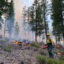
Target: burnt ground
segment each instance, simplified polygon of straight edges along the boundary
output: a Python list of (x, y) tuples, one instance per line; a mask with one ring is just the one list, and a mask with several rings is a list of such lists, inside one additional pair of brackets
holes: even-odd
[[(9, 64), (37, 64), (36, 61), (36, 57), (38, 53), (38, 50), (34, 48), (30, 48), (29, 46), (20, 47), (22, 46), (11, 44), (13, 43), (9, 43), (6, 41), (2, 42), (0, 42), (0, 63)], [(8, 46), (12, 47), (11, 48), (11, 51), (5, 51), (4, 48)]]
[[(41, 49), (33, 48), (29, 46), (26, 46), (22, 47), (18, 45), (15, 45), (11, 43), (9, 43), (6, 41), (4, 42), (0, 42), (0, 63), (3, 62), (5, 64), (37, 64), (36, 57), (39, 53), (41, 53), (42, 50), (44, 56), (45, 55), (47, 58), (48, 56), (48, 54), (47, 49)], [(11, 51), (6, 51), (3, 49), (7, 46), (11, 46)], [(58, 57), (55, 53), (55, 58), (59, 58)], [(54, 51), (56, 50), (58, 49), (54, 49)]]

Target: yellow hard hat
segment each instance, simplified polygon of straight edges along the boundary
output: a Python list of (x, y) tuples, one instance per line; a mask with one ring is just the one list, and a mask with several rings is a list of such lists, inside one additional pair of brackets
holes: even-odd
[(47, 36), (50, 36), (49, 32), (48, 34), (47, 32)]

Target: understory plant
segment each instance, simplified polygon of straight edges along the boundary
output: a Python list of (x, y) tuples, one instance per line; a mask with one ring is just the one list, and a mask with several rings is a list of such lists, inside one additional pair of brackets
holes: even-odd
[(38, 64), (46, 64), (46, 57), (44, 56), (39, 55), (36, 57), (37, 59)]
[(6, 46), (5, 48), (4, 46), (4, 51), (11, 52), (11, 46)]
[(36, 57), (37, 59), (38, 64), (64, 64), (64, 61), (63, 61), (59, 59), (46, 58), (45, 56), (39, 55)]

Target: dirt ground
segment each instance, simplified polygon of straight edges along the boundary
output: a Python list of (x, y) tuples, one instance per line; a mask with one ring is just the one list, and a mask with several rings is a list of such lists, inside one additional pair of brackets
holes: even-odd
[[(0, 42), (0, 64), (2, 63), (5, 64), (37, 64), (36, 56), (39, 54), (39, 50), (41, 49), (33, 48), (32, 48), (28, 46), (21, 47), (21, 46), (16, 45), (5, 42), (4, 44), (4, 42)], [(11, 46), (11, 51), (10, 52), (4, 51), (4, 48), (7, 46)], [(48, 55), (47, 49), (42, 49), (42, 50), (46, 55), (46, 57), (50, 57)], [(54, 54), (56, 59), (57, 58), (58, 58), (56, 54)]]
[[(34, 51), (35, 50), (28, 48), (30, 47), (22, 47), (22, 48), (17, 45), (18, 46), (16, 46), (12, 44), (11, 45), (9, 44), (4, 44), (4, 46), (2, 45), (0, 45), (0, 63), (3, 62), (5, 64), (23, 64), (21, 63), (28, 64), (36, 64), (36, 56), (38, 52)], [(4, 51), (3, 48), (8, 45), (11, 46), (11, 52)]]

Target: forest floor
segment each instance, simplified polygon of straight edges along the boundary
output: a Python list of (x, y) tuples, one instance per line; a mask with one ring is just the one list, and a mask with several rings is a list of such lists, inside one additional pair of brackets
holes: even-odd
[[(18, 45), (14, 45), (12, 42), (8, 43), (7, 41), (1, 41), (0, 44), (0, 64), (2, 63), (5, 64), (37, 64), (36, 56), (40, 54), (41, 54), (47, 57), (48, 59), (49, 55), (48, 57), (48, 53), (47, 49), (43, 49), (29, 46), (24, 46), (22, 47)], [(63, 48), (60, 48), (60, 50), (56, 48), (54, 48), (54, 55), (55, 59), (56, 59), (60, 58), (57, 56), (57, 52), (59, 55), (59, 52), (63, 52), (61, 53), (64, 54), (64, 52)], [(60, 53), (60, 55), (61, 55), (61, 54)]]

